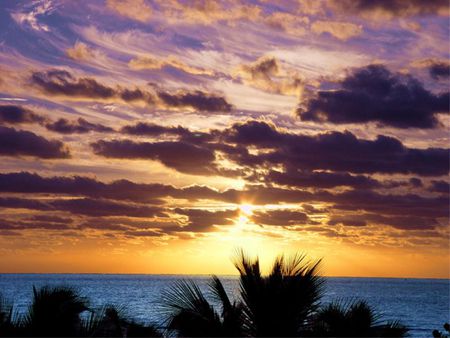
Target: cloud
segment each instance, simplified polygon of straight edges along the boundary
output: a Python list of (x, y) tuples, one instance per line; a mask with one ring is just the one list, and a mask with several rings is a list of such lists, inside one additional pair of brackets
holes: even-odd
[(121, 130), (122, 133), (133, 135), (148, 136), (153, 136), (170, 135), (181, 136), (185, 135), (190, 134), (189, 130), (185, 128), (180, 126), (174, 127), (172, 126), (168, 127), (150, 123), (139, 122), (133, 125), (124, 126)]
[(366, 226), (369, 224), (384, 225), (391, 226), (398, 229), (405, 230), (429, 230), (434, 228), (440, 224), (433, 218), (404, 216), (385, 216), (377, 214), (372, 214), (354, 214), (342, 216), (332, 216), (328, 222), (329, 225), (334, 225), (341, 224), (345, 226)]
[(402, 0), (392, 0), (388, 1), (382, 0), (335, 0), (329, 2), (328, 5), (336, 10), (348, 13), (353, 13), (369, 19), (380, 20), (386, 20), (398, 17), (423, 16), (428, 15), (448, 15), (448, 1), (444, 0), (430, 0), (426, 1), (420, 0), (410, 0), (406, 1)]
[(176, 227), (166, 228), (167, 230), (169, 229), (175, 232), (206, 232), (213, 231), (215, 225), (233, 225), (239, 215), (239, 209), (233, 209), (214, 211), (205, 210), (197, 209), (185, 209), (177, 208), (173, 210), (178, 214), (187, 216), (187, 221), (186, 225), (180, 227)]
[(219, 2), (212, 0), (197, 1), (188, 3), (176, 0), (159, 0), (158, 3), (161, 7), (165, 17), (170, 19), (171, 23), (198, 24), (206, 25), (221, 21), (232, 23), (239, 20), (246, 20), (251, 21), (258, 20), (261, 12), (261, 8), (255, 5), (242, 4), (240, 1), (231, 1)]
[(233, 75), (237, 78), (242, 78), (243, 82), (246, 84), (270, 93), (299, 96), (303, 90), (303, 81), (299, 74), (290, 72), (289, 74), (281, 72), (281, 66), (275, 57), (267, 56), (263, 56), (252, 63), (240, 65)]
[[(151, 203), (156, 204), (156, 198), (171, 196), (182, 198), (195, 198), (200, 192), (202, 197), (208, 193), (204, 188), (201, 192), (194, 191), (192, 187), (186, 192), (182, 189), (176, 189), (170, 185), (158, 184), (137, 184), (127, 180), (120, 180), (109, 183), (104, 183), (92, 178), (80, 176), (65, 176), (43, 177), (36, 174), (26, 172), (8, 173), (0, 174), (0, 191), (4, 193), (47, 194), (60, 194), (68, 196), (84, 196), (94, 198), (125, 200)], [(212, 193), (214, 191), (207, 189)]]
[(133, 69), (138, 70), (148, 69), (153, 70), (162, 69), (166, 67), (171, 67), (189, 74), (196, 75), (207, 75), (212, 76), (214, 75), (214, 71), (207, 69), (196, 67), (190, 66), (177, 59), (175, 56), (169, 56), (163, 59), (159, 59), (155, 57), (150, 55), (144, 56), (139, 56), (129, 62), (129, 67)]
[(75, 121), (70, 121), (64, 118), (57, 119), (57, 121), (45, 124), (45, 127), (49, 130), (59, 133), (64, 134), (70, 134), (79, 133), (79, 134), (91, 132), (91, 131), (103, 133), (104, 132), (113, 132), (115, 129), (99, 124), (91, 123), (82, 118), (79, 118)]
[(46, 159), (62, 159), (71, 157), (69, 151), (65, 145), (61, 142), (56, 140), (48, 140), (29, 131), (16, 130), (12, 128), (4, 127), (0, 127), (0, 156), (29, 156)]
[[(237, 123), (227, 129), (196, 133), (180, 127), (166, 127), (149, 124), (140, 124), (124, 127), (123, 132), (135, 135), (155, 136), (168, 135), (178, 136), (178, 140), (161, 142), (138, 142), (127, 140), (98, 141), (92, 144), (95, 154), (113, 158), (131, 158), (156, 160), (181, 172), (194, 174), (213, 175), (243, 175), (247, 171), (253, 172), (258, 169), (270, 169), (275, 165), (282, 165), (284, 170), (277, 172), (269, 172), (267, 179), (282, 184), (293, 180), (296, 175), (299, 184), (317, 183), (323, 187), (340, 186), (383, 188), (398, 186), (403, 183), (387, 181), (382, 184), (363, 176), (353, 176), (349, 173), (360, 174), (384, 173), (389, 174), (416, 174), (422, 176), (438, 176), (448, 174), (449, 168), (447, 157), (448, 149), (438, 148), (419, 149), (406, 147), (399, 140), (389, 136), (379, 135), (373, 140), (359, 139), (350, 132), (332, 132), (314, 135), (292, 134), (278, 131), (273, 125), (258, 120), (250, 120), (244, 123)], [(215, 160), (217, 153), (222, 157), (242, 167), (243, 170), (227, 171), (217, 167)], [(340, 172), (341, 174), (324, 173), (324, 171)], [(254, 152), (249, 152), (248, 148), (255, 148)]]
[(14, 125), (12, 124), (35, 123), (41, 123), (45, 121), (45, 118), (35, 113), (29, 109), (22, 106), (12, 105), (0, 105), (0, 124), (9, 124)]
[(85, 44), (81, 42), (77, 41), (73, 47), (67, 49), (66, 52), (67, 56), (74, 60), (83, 61), (90, 61), (96, 58), (96, 52)]
[(438, 180), (432, 180), (431, 183), (431, 185), (429, 189), (432, 192), (436, 192), (445, 194), (449, 194), (450, 192), (450, 184), (448, 181)]
[[(126, 180), (104, 183), (88, 177), (44, 177), (28, 173), (0, 174), (0, 193), (10, 193), (31, 194), (34, 198), (41, 194), (64, 195), (72, 198), (50, 199), (30, 199), (11, 197), (0, 198), (0, 207), (47, 211), (48, 210), (69, 212), (73, 214), (96, 217), (100, 216), (153, 217), (165, 217), (165, 206), (152, 202), (160, 198), (188, 199), (192, 202), (199, 200), (211, 200), (239, 204), (243, 201), (251, 201), (256, 205), (292, 203), (301, 204), (304, 212), (290, 209), (277, 211), (269, 210), (262, 211), (256, 210), (251, 218), (258, 224), (275, 225), (296, 225), (313, 222), (307, 219), (304, 214), (331, 214), (335, 216), (357, 211), (397, 219), (388, 223), (383, 219), (386, 224), (400, 227), (400, 220), (404, 220), (403, 227), (408, 230), (407, 222), (402, 217), (416, 218), (430, 225), (436, 224), (436, 218), (448, 218), (449, 206), (448, 194), (437, 197), (425, 197), (414, 194), (388, 194), (360, 189), (341, 192), (316, 191), (311, 192), (289, 188), (277, 188), (259, 185), (249, 186), (242, 190), (230, 189), (219, 191), (203, 186), (194, 186), (183, 188), (175, 188), (170, 185), (134, 183)], [(202, 209), (183, 209), (177, 208), (170, 212), (189, 217), (185, 225), (193, 225), (181, 231), (190, 231), (195, 228), (211, 229), (212, 225), (230, 225), (238, 216), (240, 210), (230, 210), (220, 213)], [(319, 210), (311, 205), (316, 203), (325, 204), (327, 208)], [(182, 230), (177, 226), (165, 229), (169, 232)], [(371, 219), (364, 219), (369, 223), (373, 223)], [(79, 196), (86, 196), (86, 198), (74, 198)], [(109, 199), (122, 200), (117, 202)], [(416, 227), (411, 224), (411, 229)]]
[(37, 17), (51, 14), (55, 9), (52, 1), (40, 0), (32, 2), (28, 5), (24, 6), (23, 11), (18, 11), (11, 14), (11, 16), (17, 24), (31, 27), (34, 30), (39, 31), (50, 32), (50, 28), (45, 24), (39, 21)]
[(433, 63), (429, 68), (429, 73), (432, 78), (436, 80), (444, 79), (448, 79), (450, 76), (450, 67), (449, 63)]
[(449, 170), (448, 155), (448, 149), (437, 148), (419, 149), (406, 147), (398, 140), (392, 137), (382, 135), (378, 135), (375, 140), (359, 139), (350, 132), (332, 132), (314, 135), (290, 134), (280, 132), (265, 122), (252, 120), (242, 124), (236, 124), (223, 132), (223, 141), (231, 143), (235, 143), (242, 147), (254, 146), (259, 148), (272, 149), (256, 155), (243, 152), (229, 153), (229, 158), (242, 165), (281, 164), (287, 168), (292, 167), (302, 170), (329, 170), (356, 173), (402, 173), (406, 174), (410, 173), (427, 176), (447, 175)]
[(31, 77), (31, 81), (37, 86), (49, 94), (79, 97), (106, 99), (115, 97), (117, 94), (115, 90), (99, 83), (95, 80), (91, 78), (80, 78), (78, 79), (74, 78), (72, 74), (64, 70), (50, 70), (46, 72), (34, 72)]
[(361, 35), (363, 31), (362, 26), (351, 23), (346, 22), (328, 21), (319, 21), (314, 22), (311, 26), (311, 30), (315, 33), (319, 34), (326, 33), (330, 34), (336, 38), (344, 41), (350, 38)]
[(166, 106), (171, 107), (179, 108), (190, 107), (197, 109), (201, 111), (222, 112), (230, 112), (233, 107), (223, 97), (211, 94), (197, 90), (195, 91), (180, 91), (174, 94), (163, 91), (158, 91), (158, 96)]
[(436, 80), (447, 79), (450, 77), (450, 62), (445, 59), (428, 58), (417, 60), (411, 63), (411, 66), (417, 68), (428, 68), (429, 74), (432, 78)]
[(3, 208), (24, 209), (44, 211), (49, 211), (54, 209), (49, 203), (43, 201), (32, 199), (19, 198), (13, 197), (0, 197), (0, 207)]
[(73, 230), (73, 227), (67, 224), (49, 222), (37, 221), (32, 221), (10, 220), (6, 220), (0, 223), (0, 229), (4, 229), (19, 230), (19, 231), (33, 229), (57, 230)]
[(288, 226), (308, 224), (309, 219), (306, 213), (299, 211), (287, 209), (279, 209), (275, 210), (258, 211), (254, 212), (251, 218), (255, 224), (273, 226)]
[(411, 77), (392, 73), (382, 65), (371, 65), (357, 69), (340, 82), (341, 88), (334, 90), (322, 90), (317, 92), (315, 97), (309, 100), (305, 107), (301, 106), (296, 110), (303, 121), (329, 122), (337, 124), (377, 122), (383, 125), (399, 128), (433, 128), (439, 126), (439, 121), (435, 114), (449, 112), (449, 93), (435, 94), (429, 91), (417, 80)]
[(108, 8), (121, 15), (128, 18), (142, 22), (147, 22), (152, 16), (152, 11), (151, 7), (147, 4), (145, 0), (106, 0), (107, 9)]
[(304, 187), (327, 188), (332, 188), (345, 186), (360, 189), (370, 189), (383, 187), (379, 181), (369, 177), (361, 175), (351, 175), (347, 173), (314, 172), (299, 171), (294, 168), (290, 168), (285, 172), (270, 170), (265, 176), (265, 181), (275, 183), (279, 185), (284, 185), (292, 187)]
[(101, 140), (91, 144), (95, 154), (111, 158), (134, 159), (146, 159), (158, 161), (169, 167), (183, 173), (203, 175), (209, 175), (215, 173), (214, 166), (215, 156), (213, 151), (209, 149), (180, 141), (174, 142), (135, 142), (128, 140), (119, 140), (105, 141)]
[(164, 216), (160, 207), (157, 207), (112, 201), (108, 200), (85, 198), (80, 199), (63, 199), (52, 201), (51, 204), (56, 210), (65, 211), (75, 214), (90, 216), (117, 216), (140, 217)]
[(308, 17), (304, 17), (286, 12), (274, 12), (260, 19), (266, 24), (266, 25), (273, 29), (282, 31), (288, 34), (296, 36), (301, 36), (305, 35), (307, 31), (305, 27), (309, 22)]
[(155, 92), (151, 92), (138, 88), (129, 89), (118, 86), (114, 88), (100, 83), (93, 78), (87, 77), (76, 78), (66, 70), (54, 70), (43, 72), (34, 72), (31, 77), (31, 82), (47, 94), (81, 99), (94, 100), (119, 101), (129, 103), (144, 103), (152, 107), (156, 107), (166, 109), (192, 109), (200, 111), (221, 112), (230, 112), (233, 106), (227, 102), (224, 97), (214, 94), (208, 93), (198, 90), (188, 91), (182, 90), (172, 93), (159, 89)]
[(73, 219), (67, 217), (63, 217), (52, 215), (34, 215), (29, 218), (26, 220), (33, 221), (40, 221), (45, 222), (58, 223), (69, 224), (73, 222)]

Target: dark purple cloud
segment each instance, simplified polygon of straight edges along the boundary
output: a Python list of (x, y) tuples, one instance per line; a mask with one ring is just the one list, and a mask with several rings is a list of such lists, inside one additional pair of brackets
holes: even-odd
[(366, 0), (333, 0), (334, 7), (340, 9), (346, 13), (365, 14), (371, 14), (376, 15), (380, 13), (385, 13), (395, 17), (412, 16), (436, 15), (448, 11), (448, 1), (444, 0)]
[(126, 134), (144, 136), (154, 136), (167, 135), (182, 136), (191, 132), (189, 130), (180, 126), (174, 127), (170, 126), (170, 127), (163, 126), (151, 123), (139, 122), (133, 125), (124, 126), (121, 130), (122, 133)]
[(230, 225), (234, 224), (235, 220), (239, 215), (239, 209), (233, 209), (214, 211), (205, 210), (197, 209), (185, 209), (177, 208), (173, 211), (179, 215), (183, 215), (188, 217), (187, 225), (180, 227), (176, 227), (166, 228), (166, 230), (171, 230), (175, 232), (208, 232), (214, 230), (214, 225)]
[(64, 118), (61, 118), (56, 121), (49, 123), (45, 124), (45, 127), (49, 130), (62, 134), (87, 133), (92, 131), (97, 132), (113, 132), (115, 129), (100, 124), (96, 124), (89, 122), (83, 118), (79, 118), (75, 121), (70, 121)]
[(229, 158), (242, 165), (254, 166), (265, 163), (270, 164), (282, 164), (287, 168), (297, 168), (297, 170), (330, 170), (342, 172), (361, 173), (381, 173), (392, 174), (396, 173), (413, 174), (426, 176), (447, 175), (449, 170), (448, 149), (437, 148), (419, 149), (405, 147), (400, 141), (392, 137), (380, 135), (374, 140), (359, 139), (350, 132), (332, 132), (310, 136), (308, 135), (282, 133), (264, 122), (252, 121), (248, 123), (235, 125), (230, 129), (224, 132), (224, 141), (229, 142), (236, 142), (238, 146), (244, 147), (253, 146), (260, 148), (267, 148), (273, 150), (256, 155), (252, 155), (244, 152), (237, 154), (229, 154)]
[(73, 230), (74, 228), (70, 225), (62, 223), (55, 222), (35, 221), (10, 220), (9, 220), (0, 221), (0, 229), (5, 230), (17, 230), (19, 231), (24, 230), (35, 229), (56, 230)]
[(29, 109), (21, 106), (13, 105), (0, 105), (0, 124), (11, 124), (34, 123), (41, 123), (45, 121), (45, 118), (35, 113)]
[(101, 140), (91, 144), (95, 154), (111, 158), (134, 159), (146, 159), (159, 161), (168, 167), (184, 173), (193, 174), (209, 175), (215, 172), (214, 164), (215, 158), (214, 152), (210, 149), (179, 141), (173, 142), (156, 142), (152, 143), (148, 142), (135, 142), (128, 140), (119, 140), (105, 141)]
[(305, 107), (299, 107), (297, 111), (303, 121), (329, 122), (338, 124), (349, 123), (358, 123), (377, 122), (383, 125), (399, 128), (433, 128), (440, 125), (436, 113), (449, 113), (449, 93), (435, 94), (425, 89), (422, 83), (410, 76), (394, 74), (381, 65), (371, 65), (356, 70), (348, 76), (340, 83), (341, 88), (337, 90), (324, 90), (318, 91), (316, 96), (308, 101)]
[(103, 85), (91, 78), (82, 78), (76, 79), (70, 72), (63, 70), (51, 70), (44, 72), (34, 72), (31, 77), (31, 82), (49, 94), (79, 97), (84, 97), (101, 99), (114, 98), (117, 94), (115, 90), (107, 86)]
[(61, 159), (70, 157), (69, 149), (60, 141), (54, 140), (48, 140), (31, 132), (0, 126), (0, 156), (29, 156), (46, 159), (58, 158)]
[(157, 207), (112, 201), (100, 199), (83, 198), (81, 199), (64, 199), (52, 201), (51, 204), (56, 210), (66, 211), (75, 214), (90, 216), (117, 216), (140, 217), (164, 216), (161, 208)]
[(200, 111), (221, 112), (230, 112), (233, 107), (223, 97), (212, 94), (206, 93), (198, 90), (191, 92), (182, 92), (173, 94), (166, 92), (158, 92), (158, 96), (167, 106), (172, 107), (190, 107)]
[(327, 188), (331, 188), (344, 186), (362, 189), (368, 189), (379, 188), (384, 185), (380, 182), (367, 176), (359, 175), (351, 175), (347, 173), (315, 172), (311, 172), (297, 171), (294, 167), (284, 172), (270, 170), (264, 177), (266, 182), (271, 182), (281, 185), (293, 187), (304, 187)]
[(164, 90), (159, 90), (155, 93), (138, 88), (128, 89), (130, 88), (112, 87), (105, 85), (90, 77), (83, 77), (77, 78), (67, 71), (54, 69), (43, 72), (34, 72), (30, 79), (32, 84), (48, 94), (89, 99), (119, 99), (126, 102), (143, 102), (151, 106), (161, 105), (165, 108), (184, 108), (188, 107), (199, 111), (222, 112), (231, 112), (232, 106), (224, 97), (217, 95), (197, 90), (189, 91), (180, 91), (176, 93), (171, 93)]
[(283, 226), (302, 225), (308, 223), (309, 219), (307, 214), (303, 212), (294, 210), (286, 209), (278, 209), (276, 210), (260, 211), (254, 212), (251, 218), (255, 224), (263, 225), (276, 226)]
[[(251, 120), (244, 123), (238, 123), (227, 129), (195, 133), (181, 127), (166, 127), (145, 123), (124, 127), (123, 132), (138, 135), (154, 135), (169, 134), (178, 136), (178, 141), (154, 142), (136, 142), (129, 140), (98, 141), (92, 144), (95, 154), (113, 158), (132, 158), (158, 160), (162, 163), (181, 172), (193, 174), (211, 174), (229, 176), (249, 176), (242, 170), (226, 170), (216, 167), (214, 161), (218, 152), (228, 160), (246, 168), (247, 172), (259, 168), (270, 168), (275, 164), (285, 166), (284, 174), (270, 172), (267, 182), (272, 177), (275, 181), (288, 183), (289, 176), (298, 176), (298, 182), (304, 181), (304, 186), (315, 178), (317, 187), (336, 186), (381, 187), (376, 181), (368, 177), (350, 175), (349, 173), (366, 174), (380, 173), (393, 174), (397, 173), (430, 176), (446, 175), (450, 169), (447, 157), (448, 150), (440, 148), (417, 149), (405, 147), (399, 140), (392, 137), (380, 135), (374, 140), (359, 139), (350, 132), (334, 132), (312, 135), (292, 134), (278, 131), (273, 125), (260, 121)], [(265, 150), (262, 152), (248, 152), (249, 147)], [(330, 170), (338, 173), (322, 173)], [(310, 173), (319, 170), (323, 172)]]
[(341, 224), (345, 226), (365, 226), (368, 224), (386, 225), (403, 230), (430, 230), (436, 228), (439, 224), (434, 218), (403, 216), (385, 216), (377, 214), (350, 214), (352, 215), (336, 216), (332, 216), (328, 223), (330, 225), (334, 225)]
[[(183, 194), (183, 190), (178, 190), (169, 185), (157, 184), (138, 184), (125, 180), (120, 180), (109, 183), (104, 183), (89, 177), (75, 176), (66, 177), (62, 176), (47, 177), (43, 177), (37, 174), (23, 172), (18, 173), (0, 173), (0, 192), (7, 193), (48, 194), (60, 194), (70, 196), (83, 196), (95, 198), (99, 198), (136, 201), (153, 203), (158, 202), (156, 198), (174, 195), (178, 193)], [(192, 195), (199, 194), (193, 191)]]
[(436, 192), (445, 194), (449, 194), (450, 192), (450, 184), (448, 181), (438, 180), (432, 180), (431, 183), (431, 185), (429, 189), (432, 192)]
[[(261, 185), (248, 187), (242, 190), (230, 189), (220, 192), (207, 187), (195, 186), (184, 188), (175, 188), (170, 186), (147, 184), (139, 184), (123, 180), (107, 184), (89, 178), (77, 177), (58, 177), (46, 178), (26, 173), (14, 173), (10, 174), (0, 174), (0, 192), (7, 193), (38, 194), (36, 193), (76, 196), (88, 196), (87, 198), (44, 200), (9, 197), (0, 199), (0, 206), (6, 208), (22, 208), (20, 209), (63, 211), (86, 216), (109, 216), (142, 217), (164, 216), (164, 205), (153, 205), (125, 202), (130, 201), (142, 202), (160, 198), (169, 197), (193, 201), (197, 199), (212, 200), (238, 204), (246, 200), (258, 205), (289, 203), (302, 204), (303, 211), (255, 212), (256, 219), (260, 224), (277, 225), (286, 225), (299, 224), (307, 219), (301, 214), (337, 213), (358, 211), (386, 216), (405, 216), (421, 218), (430, 220), (438, 217), (447, 218), (449, 210), (449, 200), (448, 195), (436, 197), (424, 197), (414, 194), (399, 195), (393, 194), (383, 194), (363, 189), (340, 192), (331, 192), (323, 191), (311, 192), (294, 189), (267, 187)], [(228, 224), (233, 217), (239, 213), (234, 210), (220, 213), (199, 209), (174, 209), (175, 213), (189, 217), (189, 224), (207, 228), (214, 224)], [(318, 210), (309, 204), (318, 202), (327, 204), (326, 210)], [(123, 202), (109, 200), (109, 198), (122, 199)], [(218, 218), (222, 223), (214, 223)], [(229, 221), (223, 223), (224, 218)]]
[(0, 197), (0, 208), (4, 208), (23, 209), (36, 210), (47, 211), (54, 210), (50, 203), (42, 201), (35, 199), (31, 199), (12, 197)]
[(432, 78), (436, 80), (444, 79), (448, 79), (450, 76), (450, 65), (449, 63), (439, 62), (435, 62), (429, 66), (429, 73)]

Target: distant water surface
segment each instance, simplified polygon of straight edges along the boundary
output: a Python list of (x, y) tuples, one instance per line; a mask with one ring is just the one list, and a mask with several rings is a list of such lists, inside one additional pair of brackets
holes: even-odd
[[(208, 281), (208, 276), (145, 275), (81, 274), (0, 274), (0, 291), (5, 298), (14, 302), (16, 310), (23, 313), (31, 300), (32, 286), (55, 285), (64, 285), (73, 287), (90, 300), (92, 307), (99, 307), (106, 304), (122, 305), (129, 316), (143, 322), (158, 322), (162, 319), (158, 315), (157, 307), (162, 291), (181, 278), (189, 278), (194, 280), (204, 289)], [(433, 329), (442, 329), (443, 323), (450, 320), (450, 280), (444, 279), (407, 279), (385, 278), (346, 278), (326, 278), (326, 290), (323, 303), (338, 300), (364, 299), (380, 314), (384, 320), (399, 320), (404, 324), (410, 327), (410, 337), (430, 337)], [(237, 277), (221, 276), (228, 293), (236, 296), (239, 288)]]

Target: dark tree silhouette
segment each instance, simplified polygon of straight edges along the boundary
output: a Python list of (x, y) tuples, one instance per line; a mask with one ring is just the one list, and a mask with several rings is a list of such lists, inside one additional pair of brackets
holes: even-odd
[(33, 287), (33, 296), (32, 303), (29, 307), (28, 312), (22, 320), (21, 326), (26, 334), (30, 336), (68, 337), (73, 336), (79, 336), (81, 333), (81, 323), (80, 314), (88, 309), (87, 301), (79, 296), (73, 289), (66, 287), (43, 287), (39, 289)]
[(13, 316), (13, 307), (0, 293), (0, 336), (13, 336), (15, 331), (15, 324)]
[(268, 276), (262, 276), (258, 259), (251, 260), (241, 251), (235, 261), (235, 265), (240, 275), (240, 300), (231, 303), (220, 280), (214, 275), (209, 285), (214, 300), (221, 305), (223, 311), (219, 314), (200, 289), (193, 281), (178, 281), (163, 295), (163, 308), (166, 314), (169, 333), (185, 337), (204, 336), (294, 337), (302, 336), (327, 337), (359, 336), (364, 337), (403, 337), (408, 330), (397, 322), (382, 324), (378, 315), (363, 301), (352, 302), (348, 306), (335, 302), (321, 309), (319, 302), (323, 293), (324, 278), (319, 275), (320, 260), (315, 262), (307, 261), (305, 255), (296, 255), (289, 259), (282, 256), (276, 259)]
[(167, 316), (167, 329), (171, 332), (175, 332), (179, 335), (185, 337), (226, 337), (238, 337), (243, 335), (242, 328), (242, 304), (230, 301), (220, 280), (214, 275), (209, 284), (209, 288), (214, 299), (220, 303), (222, 308), (221, 315), (216, 311), (213, 305), (211, 305), (199, 287), (192, 281), (184, 280), (174, 283), (171, 289), (165, 292), (162, 299), (162, 308)]
[(319, 261), (313, 263), (305, 261), (305, 256), (296, 255), (289, 260), (282, 256), (276, 259), (269, 275), (262, 277), (258, 258), (252, 261), (241, 252), (235, 264), (240, 274), (240, 286), (244, 307), (246, 333), (251, 336), (270, 337), (277, 336), (290, 337), (297, 336), (307, 327), (309, 319), (316, 309), (322, 294), (324, 279), (318, 275)]
[(408, 329), (396, 322), (391, 322), (384, 324), (381, 323), (380, 318), (365, 301), (355, 301), (347, 304), (340, 302), (334, 302), (319, 310), (312, 322), (312, 328), (308, 335), (318, 337), (404, 337)]

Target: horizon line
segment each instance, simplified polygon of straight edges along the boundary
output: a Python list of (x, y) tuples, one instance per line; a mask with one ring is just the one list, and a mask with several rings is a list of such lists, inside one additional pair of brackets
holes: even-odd
[[(239, 277), (239, 274), (205, 274), (167, 273), (120, 273), (108, 272), (104, 273), (100, 272), (0, 272), (0, 275), (124, 275), (157, 276), (203, 276), (208, 277), (214, 275), (222, 277)], [(408, 277), (380, 276), (342, 276), (324, 275), (321, 277), (330, 278), (351, 278), (390, 279), (423, 279), (446, 280), (450, 281), (450, 277)]]

